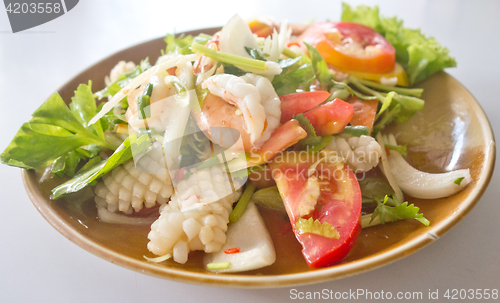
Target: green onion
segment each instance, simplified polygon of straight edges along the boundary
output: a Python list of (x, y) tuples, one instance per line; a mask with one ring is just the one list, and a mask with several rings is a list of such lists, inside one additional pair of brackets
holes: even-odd
[(236, 205), (232, 211), (229, 216), (229, 220), (231, 224), (237, 222), (242, 215), (246, 209), (249, 202), (255, 190), (255, 186), (251, 181), (246, 187), (245, 191), (244, 191)]
[(230, 267), (231, 263), (232, 262), (215, 262), (211, 263), (208, 263), (207, 265), (207, 269), (211, 270), (224, 269), (228, 269)]
[(172, 258), (173, 255), (170, 253), (166, 254), (166, 255), (154, 258), (150, 258), (146, 256), (143, 256), (148, 262), (159, 263), (169, 259)]
[(150, 82), (145, 86), (144, 90), (138, 99), (138, 115), (139, 119), (145, 119), (150, 117), (150, 108), (148, 108), (150, 105), (150, 98), (152, 94), (153, 86)]
[(408, 95), (417, 97), (421, 97), (423, 90), (422, 88), (405, 88), (386, 85), (381, 84), (373, 81), (357, 78), (356, 79), (357, 81), (362, 84), (379, 90), (386, 91), (393, 91), (400, 94)]
[(292, 58), (296, 58), (300, 56), (288, 48), (285, 47), (283, 50), (282, 54), (288, 57), (294, 59)]
[(243, 68), (260, 70), (264, 71), (267, 70), (267, 65), (265, 61), (247, 58), (240, 56), (224, 52), (214, 50), (210, 48), (197, 43), (193, 43), (192, 50), (198, 52), (202, 53), (206, 56), (218, 61), (234, 65)]
[(393, 145), (385, 144), (385, 148), (386, 146), (389, 150), (393, 150), (397, 152), (403, 156), (403, 157), (407, 157), (407, 145)]
[(461, 182), (466, 178), (464, 177), (459, 177), (461, 178), (457, 178), (454, 182), (455, 184), (460, 185), (461, 185)]
[(348, 134), (357, 137), (361, 137), (359, 136), (364, 135), (368, 136), (370, 132), (370, 128), (365, 126), (346, 126), (342, 132), (340, 133), (343, 134)]

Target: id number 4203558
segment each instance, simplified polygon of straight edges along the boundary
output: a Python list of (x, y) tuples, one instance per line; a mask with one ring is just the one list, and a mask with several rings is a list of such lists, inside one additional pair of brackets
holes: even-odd
[(53, 3), (49, 2), (47, 3), (9, 3), (6, 8), (6, 11), (10, 14), (29, 14), (27, 13), (34, 14), (41, 14), (48, 13), (46, 14), (56, 13), (56, 14), (61, 12), (63, 8), (60, 2)]
[(483, 299), (493, 299), (495, 300), (499, 298), (499, 289), (447, 289), (443, 297), (447, 299), (457, 300), (458, 299), (474, 299), (478, 300)]

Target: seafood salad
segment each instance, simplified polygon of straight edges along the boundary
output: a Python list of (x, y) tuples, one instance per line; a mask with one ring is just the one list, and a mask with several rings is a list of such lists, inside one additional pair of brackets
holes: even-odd
[(57, 181), (50, 199), (93, 200), (101, 224), (150, 225), (145, 262), (189, 262), (191, 251), (203, 251), (204, 270), (215, 272), (241, 272), (271, 266), (280, 256), (261, 212), (272, 210), (286, 217), (285, 225), (301, 245), (304, 261), (311, 268), (335, 265), (348, 255), (362, 229), (401, 220), (416, 220), (427, 227), (431, 224), (417, 206), (406, 202), (405, 195), (422, 199), (436, 199), (456, 194), (473, 181), (468, 168), (436, 174), (419, 171), (406, 161), (406, 145), (398, 144), (396, 137), (385, 130), (386, 125), (405, 122), (424, 107), (423, 90), (411, 86), (445, 68), (457, 66), (447, 49), (418, 30), (404, 28), (401, 19), (380, 17), (377, 8), (343, 6), (341, 21), (296, 25), (261, 17), (246, 21), (236, 14), (214, 35), (182, 36), (166, 35), (166, 47), (153, 65), (147, 57), (140, 62), (119, 61), (104, 80), (105, 88), (94, 92), (91, 82), (79, 85), (68, 106), (58, 93), (51, 96), (22, 127), (1, 156), (1, 163), (40, 172), (40, 182)]

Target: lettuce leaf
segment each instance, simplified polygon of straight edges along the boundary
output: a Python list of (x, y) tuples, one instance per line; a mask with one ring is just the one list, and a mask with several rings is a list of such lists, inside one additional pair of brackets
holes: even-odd
[(363, 5), (359, 6), (354, 9), (344, 2), (342, 8), (342, 16), (341, 20), (360, 23), (373, 28), (387, 39), (394, 47), (396, 51), (396, 61), (401, 64), (407, 73), (411, 84), (424, 80), (442, 69), (456, 66), (456, 60), (449, 56), (449, 50), (441, 45), (432, 37), (428, 37), (418, 29), (411, 29), (403, 27), (403, 21), (396, 18), (388, 18), (380, 16), (378, 7), (371, 8)]
[(108, 159), (100, 162), (92, 168), (87, 167), (85, 171), (82, 171), (73, 178), (62, 184), (52, 189), (51, 199), (57, 199), (67, 194), (76, 192), (91, 184), (96, 180), (112, 170), (112, 169), (130, 159), (135, 155), (145, 152), (151, 145), (151, 140), (148, 135), (143, 135), (139, 138), (134, 134), (128, 137), (116, 150)]

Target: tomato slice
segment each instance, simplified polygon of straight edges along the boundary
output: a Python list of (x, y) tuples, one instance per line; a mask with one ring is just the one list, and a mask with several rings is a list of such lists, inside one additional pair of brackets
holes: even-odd
[(299, 38), (299, 41), (306, 42), (316, 47), (326, 62), (345, 70), (373, 73), (385, 73), (394, 69), (395, 65), (395, 49), (386, 39), (372, 28), (360, 24), (349, 22), (324, 22), (311, 25)]
[[(353, 173), (346, 164), (320, 163), (315, 167), (314, 174), (318, 179), (320, 193), (313, 210), (307, 215), (301, 215), (306, 219), (311, 217), (321, 223), (328, 222), (331, 226), (336, 228), (340, 236), (338, 239), (325, 237), (314, 233), (302, 233), (294, 228), (294, 232), (297, 239), (303, 247), (302, 252), (306, 261), (311, 268), (327, 266), (342, 260), (348, 253), (353, 246), (361, 230), (360, 220), (361, 216), (361, 194), (358, 181)], [(307, 187), (308, 171), (313, 163), (318, 159), (317, 154), (313, 154), (301, 152), (287, 152), (281, 157), (274, 160), (270, 165), (279, 190), (284, 202), (287, 213), (294, 227), (303, 207), (302, 203), (307, 200), (310, 191)]]
[(304, 113), (304, 116), (309, 119), (315, 130), (318, 136), (325, 136), (340, 133), (350, 121), (353, 115), (353, 108), (350, 104), (339, 99), (335, 99)]
[(312, 92), (301, 92), (284, 95), (280, 96), (281, 104), (281, 123), (284, 123), (289, 120), (295, 115), (305, 112), (312, 109), (318, 105), (326, 100), (330, 95), (330, 93), (325, 91), (316, 91)]
[(366, 126), (372, 130), (378, 108), (379, 100), (359, 100), (359, 98), (355, 96), (351, 96), (345, 101), (352, 105), (354, 112), (351, 120), (350, 121), (351, 126)]

